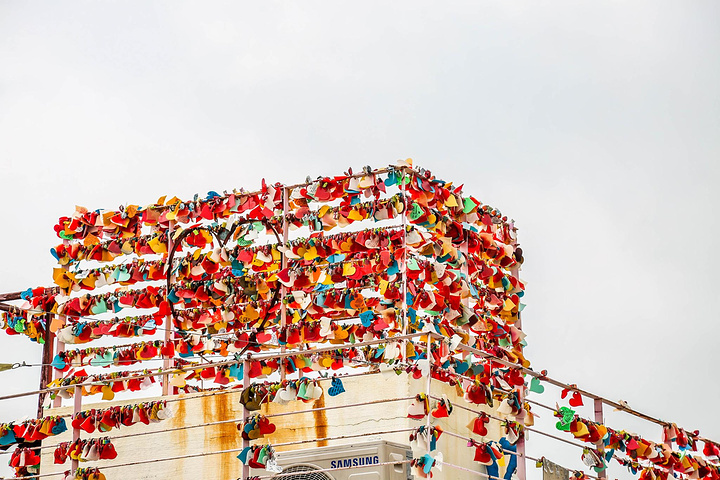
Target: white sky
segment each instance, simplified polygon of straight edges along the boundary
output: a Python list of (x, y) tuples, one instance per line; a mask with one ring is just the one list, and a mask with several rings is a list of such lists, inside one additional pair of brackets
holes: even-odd
[[(71, 214), (76, 204), (109, 209), (125, 203), (147, 204), (164, 194), (186, 197), (212, 190), (259, 186), (261, 178), (288, 183), (368, 165), (380, 167), (408, 156), (443, 179), (466, 183), (465, 190), (516, 219), (526, 259), (522, 277), (528, 282), (524, 323), (534, 368), (609, 397), (720, 440), (720, 420), (714, 411), (720, 388), (717, 378), (719, 317), (713, 305), (720, 282), (717, 277), (720, 129), (720, 4), (712, 1), (591, 2), (587, 1), (415, 2), (184, 2), (107, 2), (7, 1), (0, 3), (0, 225), (0, 292), (52, 283), (50, 248), (58, 243), (52, 228), (59, 216)], [(38, 361), (40, 350), (25, 340), (0, 334), (0, 362)], [(37, 369), (0, 373), (0, 395), (37, 387)], [(0, 405), (0, 422), (34, 414), (34, 400)], [(530, 448), (536, 456), (552, 453)]]

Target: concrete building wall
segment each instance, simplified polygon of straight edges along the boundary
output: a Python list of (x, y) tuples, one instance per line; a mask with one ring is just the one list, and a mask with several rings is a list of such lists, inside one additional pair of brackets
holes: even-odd
[[(80, 466), (98, 466), (109, 479), (166, 479), (183, 480), (210, 479), (227, 480), (240, 478), (243, 464), (236, 457), (238, 452), (206, 455), (193, 458), (154, 462), (136, 466), (107, 468), (115, 465), (241, 448), (242, 440), (234, 422), (219, 425), (200, 427), (117, 439), (113, 441), (118, 453), (118, 459), (84, 463)], [(408, 400), (381, 404), (303, 413), (271, 418), (277, 429), (273, 434), (251, 442), (276, 444), (321, 438), (362, 434), (417, 427), (425, 423), (407, 418)], [(426, 379), (414, 380), (410, 377), (389, 372), (343, 379), (345, 393), (333, 397), (327, 394), (330, 381), (321, 382), (325, 394), (313, 403), (291, 402), (285, 405), (274, 403), (263, 405), (259, 413), (267, 415), (326, 406), (330, 407), (412, 396), (426, 391)], [(96, 432), (91, 435), (82, 432), (81, 438), (108, 436), (112, 437), (177, 428), (232, 419), (242, 419), (242, 406), (239, 402), (241, 390), (218, 395), (194, 394), (165, 398), (169, 400), (184, 398), (169, 404), (176, 411), (173, 418), (149, 425), (139, 424), (104, 433)], [(485, 471), (483, 467), (473, 460), (474, 450), (463, 440), (443, 435), (437, 443), (445, 461), (478, 471)], [(308, 443), (276, 447), (278, 451), (309, 449), (329, 445), (339, 445), (374, 440), (384, 440), (409, 445), (409, 432)], [(476, 415), (456, 407), (450, 417), (434, 422), (444, 430), (468, 436), (473, 434), (465, 427)], [(431, 395), (447, 395), (451, 402), (464, 404), (463, 398), (457, 398), (455, 388), (441, 382), (432, 381)], [(69, 470), (69, 461), (64, 465), (53, 465), (53, 449), (44, 449), (42, 473)], [(453, 479), (474, 477), (468, 473), (446, 467), (434, 475), (435, 479)], [(488, 423), (489, 439), (497, 440), (501, 437), (498, 421)], [(72, 434), (70, 430), (61, 435), (48, 438), (44, 443), (51, 444), (71, 440)], [(82, 409), (103, 408), (128, 402), (105, 402), (98, 404), (84, 405)], [(70, 407), (47, 411), (47, 415), (71, 413)], [(472, 405), (473, 409), (489, 411), (486, 407)], [(424, 454), (425, 450), (416, 452), (416, 457)]]

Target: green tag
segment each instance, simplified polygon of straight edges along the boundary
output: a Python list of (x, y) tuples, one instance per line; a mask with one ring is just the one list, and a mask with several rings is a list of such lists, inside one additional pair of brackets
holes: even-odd
[(411, 209), (410, 216), (411, 220), (416, 220), (421, 217), (424, 213), (422, 209), (417, 203), (413, 203)]
[(107, 312), (107, 305), (104, 299), (100, 298), (98, 302), (94, 305), (91, 308), (91, 312), (94, 314), (99, 314)]
[(532, 392), (538, 393), (540, 394), (544, 392), (544, 387), (541, 383), (539, 378), (535, 377), (533, 377), (530, 383), (530, 388), (528, 389)]
[(463, 211), (465, 214), (469, 213), (474, 210), (477, 206), (477, 205), (472, 199), (468, 197), (469, 198), (464, 198), (464, 206)]

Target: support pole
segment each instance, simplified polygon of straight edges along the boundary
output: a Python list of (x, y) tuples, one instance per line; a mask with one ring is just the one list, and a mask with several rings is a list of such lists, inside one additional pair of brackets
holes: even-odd
[[(65, 343), (61, 341), (55, 334), (55, 351), (57, 355), (65, 351)], [(62, 403), (62, 398), (60, 395), (56, 395), (55, 399), (53, 401), (53, 408), (57, 408), (61, 407)], [(62, 372), (57, 370), (53, 370), (53, 380), (58, 379), (62, 377)], [(62, 323), (65, 324), (65, 317), (61, 315), (59, 316), (62, 320)]]
[[(288, 243), (288, 236), (289, 232), (287, 216), (289, 215), (289, 199), (290, 189), (284, 186), (282, 191), (283, 203), (283, 217), (282, 230), (284, 251), (282, 252), (281, 269), (287, 268), (287, 258), (285, 249), (287, 249)], [(281, 331), (285, 333), (285, 328), (287, 324), (287, 306), (285, 302), (285, 298), (287, 294), (287, 287), (281, 283), (281, 316), (280, 323)], [(280, 361), (280, 380), (284, 381), (286, 377), (285, 359)], [(280, 349), (283, 354), (286, 349), (284, 344)]]
[[(520, 415), (516, 418), (522, 427), (523, 433), (517, 441), (517, 449), (516, 451), (518, 455), (517, 470), (517, 475), (520, 480), (526, 480), (525, 434), (525, 412), (522, 407)], [(524, 398), (525, 388), (524, 385), (518, 388), (518, 398), (521, 406), (524, 407)], [(517, 262), (511, 269), (511, 274), (519, 280), (520, 265)], [(522, 330), (522, 326), (521, 313), (518, 304), (518, 310), (517, 319), (514, 325), (520, 330)], [(518, 247), (516, 233), (513, 243), (514, 249)], [(510, 230), (514, 232), (514, 222), (510, 224)]]
[[(408, 204), (406, 195), (406, 191), (404, 179), (405, 172), (403, 168), (399, 170), (403, 175), (400, 186), (403, 204), (402, 218), (403, 240), (402, 271), (402, 335), (408, 335), (407, 300), (407, 295), (408, 291), (407, 284), (407, 210)], [(402, 341), (402, 359), (407, 361), (407, 350), (408, 339)]]
[[(44, 338), (41, 373), (40, 378), (40, 390), (44, 390), (51, 380), (53, 367), (50, 365), (53, 359), (54, 353), (54, 334), (50, 329), (51, 318), (52, 314), (47, 314), (46, 319), (45, 338)], [(38, 397), (37, 418), (40, 418), (44, 416), (44, 410), (43, 408), (44, 400), (48, 394), (40, 394)]]
[[(82, 409), (82, 387), (78, 386), (74, 386), (74, 391), (73, 398), (74, 402), (73, 415), (73, 419)], [(73, 442), (80, 439), (80, 429), (73, 426), (73, 433), (72, 438)], [(76, 472), (79, 466), (79, 462), (76, 458), (71, 461), (71, 468), (72, 472)]]
[[(594, 399), (594, 416), (595, 422), (600, 424), (604, 424), (603, 403), (601, 399)], [(598, 450), (602, 455), (604, 452), (604, 444), (602, 440), (596, 444)], [(602, 479), (607, 478), (607, 469), (606, 469), (598, 473), (598, 477)]]
[[(172, 357), (163, 354), (163, 371), (165, 372), (162, 377), (162, 396), (167, 396), (169, 393), (169, 373)], [(167, 345), (168, 342), (172, 340), (173, 327), (174, 328), (171, 315), (167, 315), (165, 318), (164, 345)], [(172, 252), (174, 244), (172, 239), (175, 223), (174, 221), (170, 221), (167, 233), (167, 251)], [(172, 265), (169, 263), (170, 259), (168, 252), (168, 262), (166, 266), (166, 274), (168, 278), (172, 275)], [(168, 299), (169, 291), (165, 291), (165, 301), (169, 301)], [(173, 394), (177, 393), (175, 387), (173, 390)]]
[[(246, 357), (243, 361), (243, 388), (250, 388), (250, 379), (249, 375), (251, 354), (248, 353)], [(250, 468), (247, 463), (243, 463), (242, 472), (242, 480), (247, 480), (250, 476)], [(242, 417), (244, 422), (247, 417), (249, 412), (243, 403), (242, 405)], [(243, 450), (248, 447), (249, 447), (250, 443), (248, 439), (242, 438), (242, 446)]]
[(426, 343), (426, 353), (428, 365), (428, 370), (426, 382), (426, 393), (428, 405), (428, 410), (426, 418), (427, 449), (427, 454), (430, 455), (431, 451), (431, 440), (432, 438), (430, 428), (431, 430), (431, 422), (430, 401), (431, 389), (432, 371), (431, 355), (432, 335), (428, 332)]

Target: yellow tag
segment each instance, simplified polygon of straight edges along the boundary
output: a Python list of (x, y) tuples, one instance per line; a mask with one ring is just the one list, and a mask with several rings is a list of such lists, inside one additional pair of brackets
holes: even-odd
[(160, 237), (159, 236), (152, 239), (148, 242), (149, 247), (150, 246), (154, 253), (160, 254), (161, 253), (167, 253), (167, 246), (165, 243), (160, 241)]
[(184, 376), (180, 374), (174, 374), (171, 379), (169, 383), (170, 385), (174, 387), (181, 388), (186, 386), (186, 382)]
[(70, 282), (67, 278), (65, 274), (65, 270), (61, 268), (53, 268), (53, 277), (55, 284), (64, 289), (70, 288)]
[(138, 210), (138, 206), (136, 205), (128, 205), (125, 209), (125, 211), (130, 218), (131, 216), (131, 218), (135, 216)]
[(304, 259), (309, 261), (313, 260), (319, 256), (316, 247), (312, 246), (309, 250), (306, 251), (304, 255), (303, 254)]
[(381, 279), (380, 278), (379, 286), (379, 290), (382, 296), (383, 295), (384, 295), (389, 285), (389, 283), (387, 280)]
[(452, 193), (445, 202), (445, 206), (448, 207), (457, 207), (458, 205), (455, 197)]
[(102, 388), (102, 399), (105, 400), (113, 400), (115, 395), (115, 393), (110, 386), (104, 385)]
[(259, 315), (255, 308), (251, 305), (248, 305), (244, 311), (243, 316), (247, 318), (249, 320), (254, 320), (260, 317), (259, 316)]
[(134, 249), (132, 244), (129, 240), (125, 242), (124, 242), (121, 248), (122, 252), (127, 255), (133, 253)]

